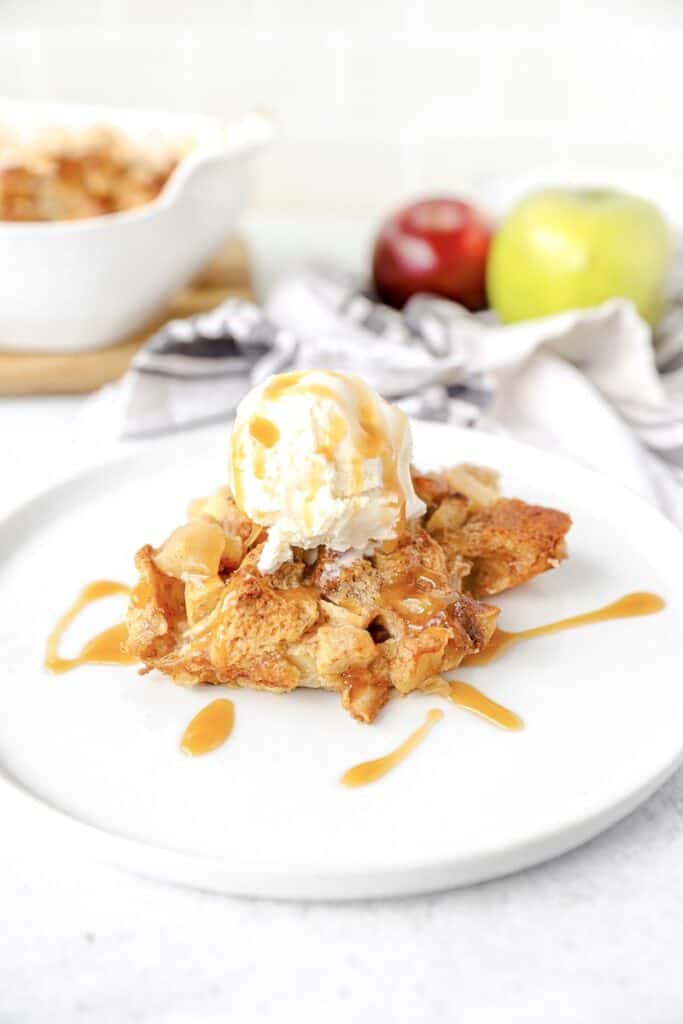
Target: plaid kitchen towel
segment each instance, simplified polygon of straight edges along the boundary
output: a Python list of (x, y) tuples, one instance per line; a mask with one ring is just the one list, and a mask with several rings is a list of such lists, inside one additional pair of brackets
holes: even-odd
[(592, 308), (507, 326), (499, 325), (490, 314), (472, 314), (454, 303), (426, 295), (414, 296), (401, 313), (375, 302), (350, 275), (328, 268), (312, 268), (285, 277), (272, 291), (264, 309), (242, 300), (230, 300), (208, 313), (169, 323), (139, 352), (125, 377), (90, 400), (88, 411), (112, 435), (129, 438), (161, 433), (230, 416), (246, 390), (272, 373), (314, 367), (357, 373), (413, 416), (488, 430), (502, 430), (517, 438), (570, 455), (619, 479), (654, 502), (683, 527), (683, 260), (674, 276), (670, 303), (653, 344), (650, 330), (627, 300), (613, 300)]

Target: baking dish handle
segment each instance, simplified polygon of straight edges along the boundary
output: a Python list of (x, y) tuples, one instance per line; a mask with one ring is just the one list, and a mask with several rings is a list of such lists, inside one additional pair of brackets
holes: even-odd
[(200, 185), (205, 172), (215, 170), (216, 165), (227, 164), (253, 154), (264, 148), (271, 140), (275, 131), (274, 120), (267, 112), (254, 111), (247, 114), (238, 121), (225, 126), (223, 140), (211, 146), (199, 147), (182, 160), (166, 184), (159, 199), (163, 202), (168, 203), (172, 202), (188, 189)]

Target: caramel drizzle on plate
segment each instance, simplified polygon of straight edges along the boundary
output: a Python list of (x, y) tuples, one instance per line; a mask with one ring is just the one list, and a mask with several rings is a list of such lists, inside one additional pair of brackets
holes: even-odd
[(385, 756), (358, 764), (346, 771), (341, 778), (341, 783), (349, 787), (357, 787), (366, 785), (375, 781), (382, 777), (404, 760), (426, 737), (431, 730), (443, 717), (444, 712), (440, 709), (431, 709), (427, 714), (425, 722), (395, 749)]
[(659, 595), (648, 592), (632, 592), (613, 602), (595, 610), (522, 631), (506, 631), (498, 628), (484, 650), (465, 659), (463, 664), (469, 666), (488, 665), (514, 644), (538, 637), (577, 628), (596, 623), (633, 617), (647, 616), (661, 611), (666, 603)]
[(190, 756), (198, 756), (211, 752), (224, 744), (231, 734), (234, 723), (234, 706), (231, 700), (222, 698), (213, 700), (202, 709), (190, 722), (183, 733), (180, 746), (182, 751)]
[(72, 658), (65, 658), (59, 655), (59, 646), (63, 635), (83, 609), (93, 602), (116, 594), (130, 595), (130, 588), (125, 584), (108, 580), (98, 580), (86, 586), (60, 619), (48, 638), (44, 663), (47, 670), (55, 674), (60, 674), (85, 664), (119, 664), (124, 665), (136, 663), (137, 659), (123, 651), (122, 646), (127, 637), (127, 628), (125, 622), (113, 626), (96, 635), (86, 643), (79, 654)]
[(454, 704), (477, 715), (489, 722), (505, 730), (512, 731), (517, 731), (523, 728), (523, 721), (515, 712), (492, 700), (472, 685), (460, 680), (454, 681), (441, 680), (429, 686), (426, 692), (440, 695)]
[[(87, 585), (59, 620), (47, 641), (44, 667), (57, 675), (85, 664), (134, 664), (137, 659), (122, 650), (128, 630), (124, 621), (97, 634), (87, 642), (75, 658), (63, 658), (58, 651), (63, 635), (83, 609), (93, 602), (114, 595), (130, 595), (130, 587), (117, 581), (99, 580)], [(595, 610), (518, 632), (497, 630), (485, 650), (467, 658), (463, 663), (472, 666), (488, 664), (517, 642), (605, 621), (656, 614), (666, 606), (663, 598), (651, 592), (634, 592)], [(181, 742), (181, 749), (190, 756), (198, 756), (217, 749), (230, 737), (234, 722), (234, 706), (231, 700), (218, 699), (209, 703), (194, 717), (185, 730)], [(436, 694), (506, 730), (517, 731), (523, 727), (522, 718), (462, 680), (450, 681), (437, 679), (424, 692)], [(423, 741), (435, 724), (443, 718), (443, 711), (431, 708), (424, 723), (393, 751), (382, 757), (356, 765), (343, 774), (340, 782), (349, 787), (363, 786), (378, 780), (399, 764)], [(425, 602), (424, 607), (411, 610), (415, 621), (428, 621), (423, 617), (438, 610), (431, 605), (429, 595), (442, 581), (421, 569), (419, 581), (401, 579), (385, 598), (387, 604), (406, 614), (406, 603), (414, 599)], [(283, 591), (284, 596), (299, 600), (299, 591), (306, 588), (294, 588), (291, 592)]]

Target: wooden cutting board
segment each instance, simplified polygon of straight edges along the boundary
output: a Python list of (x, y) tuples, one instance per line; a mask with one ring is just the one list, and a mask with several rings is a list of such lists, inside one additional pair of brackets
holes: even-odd
[(174, 296), (167, 309), (143, 330), (108, 348), (82, 352), (55, 353), (0, 350), (0, 396), (80, 393), (89, 392), (120, 377), (125, 371), (135, 353), (161, 325), (171, 319), (184, 317), (211, 309), (227, 297), (253, 298), (247, 248), (241, 240), (232, 239), (221, 248), (214, 258), (193, 282)]

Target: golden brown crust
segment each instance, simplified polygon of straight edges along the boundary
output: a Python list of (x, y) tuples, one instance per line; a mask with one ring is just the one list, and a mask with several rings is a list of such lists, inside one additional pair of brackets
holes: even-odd
[(181, 581), (165, 575), (156, 567), (153, 558), (154, 550), (149, 544), (137, 551), (135, 564), (139, 574), (139, 580), (132, 593), (127, 618), (128, 629), (127, 650), (146, 662), (153, 661), (166, 655), (174, 648), (185, 625), (184, 586)]
[(461, 642), (462, 653), (456, 662), (448, 667), (453, 667), (470, 653), (478, 653), (486, 647), (495, 630), (499, 611), (497, 607), (483, 603), (466, 594), (456, 594), (448, 609), (448, 619), (455, 633), (456, 629), (465, 635)]
[(423, 529), (419, 528), (413, 532), (404, 534), (393, 551), (385, 552), (378, 550), (373, 558), (380, 580), (380, 588), (386, 588), (404, 580), (410, 583), (419, 580), (420, 576), (429, 581), (433, 578), (435, 583), (446, 589), (448, 572), (445, 555), (438, 542)]
[(412, 476), (422, 497), (429, 496), (425, 528), (434, 537), (445, 554), (447, 567), (453, 582), (460, 580), (460, 588), (476, 598), (491, 596), (518, 585), (559, 564), (566, 556), (565, 536), (571, 525), (571, 518), (558, 510), (531, 505), (517, 499), (500, 498), (497, 474), (492, 470), (465, 464), (432, 476)]
[(381, 655), (370, 666), (348, 671), (343, 675), (342, 706), (351, 713), (354, 718), (369, 725), (390, 698), (392, 688), (385, 662)]
[[(300, 551), (274, 573), (262, 576), (257, 567), (264, 534), (240, 513), (225, 490), (191, 507), (191, 522), (207, 524), (205, 537), (197, 526), (173, 536), (173, 547), (142, 548), (135, 561), (141, 577), (130, 604), (128, 649), (150, 668), (157, 668), (181, 684), (220, 683), (285, 692), (301, 686), (339, 691), (343, 706), (361, 722), (371, 722), (393, 692), (404, 693), (429, 686), (429, 681), (487, 645), (494, 631), (499, 609), (475, 599), (523, 581), (557, 563), (564, 555), (563, 537), (571, 522), (563, 513), (498, 498), (496, 474), (477, 467), (463, 466), (436, 476), (414, 476), (416, 488), (429, 506), (422, 525), (414, 524), (398, 542), (368, 557), (354, 559), (322, 548), (312, 563)], [(218, 523), (226, 536), (220, 560), (214, 534)]]
[(312, 583), (318, 587), (322, 597), (329, 602), (358, 616), (363, 626), (367, 626), (379, 601), (381, 586), (380, 574), (372, 563), (366, 559), (357, 559), (349, 564), (338, 553), (324, 549), (318, 557), (312, 572)]
[(461, 528), (436, 534), (449, 560), (465, 559), (471, 563), (471, 569), (463, 579), (463, 588), (476, 597), (491, 596), (522, 583), (547, 570), (556, 567), (566, 556), (565, 536), (571, 524), (570, 516), (553, 509), (528, 505), (516, 499), (501, 499), (494, 504), (471, 515)]

